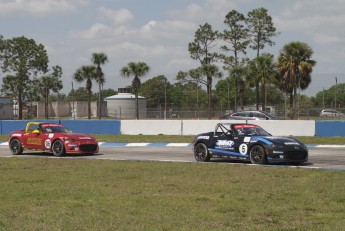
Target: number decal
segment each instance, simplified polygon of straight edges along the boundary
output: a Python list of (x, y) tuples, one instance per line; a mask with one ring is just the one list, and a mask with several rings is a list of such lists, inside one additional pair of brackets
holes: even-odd
[(49, 139), (48, 138), (45, 142), (45, 147), (48, 149), (52, 148), (51, 147), (51, 140)]
[(244, 154), (248, 154), (247, 153), (248, 148), (246, 144), (244, 144), (244, 143), (240, 145), (239, 148), (239, 152), (244, 155)]

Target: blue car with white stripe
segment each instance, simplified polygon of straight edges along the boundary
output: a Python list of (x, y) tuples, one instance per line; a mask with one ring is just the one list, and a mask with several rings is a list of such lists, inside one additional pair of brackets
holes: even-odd
[(215, 128), (214, 132), (203, 133), (195, 136), (193, 140), (193, 144), (194, 156), (197, 161), (208, 161), (212, 158), (232, 158), (248, 160), (253, 164), (284, 163), (294, 163), (301, 164), (308, 161), (308, 149), (304, 143), (293, 137), (279, 137), (273, 136), (258, 125), (243, 123), (218, 123)]

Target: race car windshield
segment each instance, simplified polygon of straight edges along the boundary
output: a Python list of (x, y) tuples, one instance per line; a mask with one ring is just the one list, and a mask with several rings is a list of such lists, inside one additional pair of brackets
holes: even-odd
[(44, 132), (53, 133), (70, 133), (70, 131), (64, 127), (60, 126), (45, 126), (44, 128), (43, 126)]
[(271, 135), (262, 128), (258, 126), (237, 126), (239, 127), (235, 127), (236, 131), (237, 131), (238, 135), (249, 136), (269, 136)]

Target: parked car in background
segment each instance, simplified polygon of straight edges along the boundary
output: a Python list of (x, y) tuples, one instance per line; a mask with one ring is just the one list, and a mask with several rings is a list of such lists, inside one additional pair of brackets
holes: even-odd
[(336, 110), (330, 109), (324, 109), (320, 112), (320, 116), (323, 117), (329, 117), (338, 116), (338, 117), (340, 116), (344, 116), (344, 114)]
[(239, 120), (277, 120), (278, 118), (271, 114), (264, 111), (240, 111), (242, 112), (238, 112), (232, 113), (219, 117), (219, 119)]

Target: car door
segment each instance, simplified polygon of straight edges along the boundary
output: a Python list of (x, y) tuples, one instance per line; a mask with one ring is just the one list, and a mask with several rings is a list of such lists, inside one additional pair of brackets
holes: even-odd
[(251, 146), (251, 141), (252, 133), (251, 135), (248, 129), (246, 128), (253, 125), (241, 124), (243, 125), (232, 125), (236, 128), (232, 129), (234, 130), (234, 139), (233, 137), (234, 143), (234, 151), (239, 154), (239, 156), (247, 157), (248, 156), (248, 152)]
[(215, 141), (215, 148), (216, 150), (227, 151), (233, 151), (235, 150), (233, 136), (229, 134), (221, 133), (223, 134), (219, 135)]
[(32, 149), (42, 149), (44, 144), (43, 145), (42, 133), (43, 132), (39, 131), (39, 124), (32, 123), (27, 129), (23, 136), (23, 143), (24, 147)]

